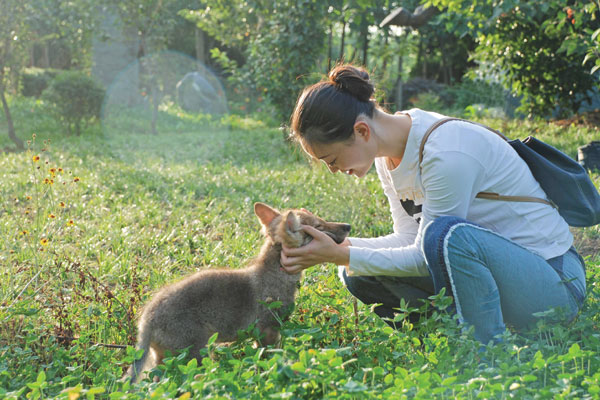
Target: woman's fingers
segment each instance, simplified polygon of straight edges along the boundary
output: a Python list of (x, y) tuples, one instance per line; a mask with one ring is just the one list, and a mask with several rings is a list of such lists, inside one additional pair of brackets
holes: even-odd
[(319, 239), (330, 238), (326, 234), (313, 227), (309, 225), (301, 225), (301, 227), (305, 233), (306, 233), (313, 237), (313, 239)]

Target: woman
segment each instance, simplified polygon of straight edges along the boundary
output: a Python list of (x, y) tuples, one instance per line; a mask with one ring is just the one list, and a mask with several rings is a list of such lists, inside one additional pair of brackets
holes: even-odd
[(444, 116), (440, 114), (414, 109), (392, 115), (379, 108), (372, 98), (374, 89), (365, 70), (349, 65), (340, 65), (331, 70), (328, 79), (305, 89), (299, 98), (291, 119), (292, 136), (310, 156), (325, 163), (333, 174), (339, 171), (362, 178), (374, 164), (390, 205), (394, 233), (376, 238), (349, 238), (340, 245), (310, 226), (302, 228), (315, 238), (309, 245), (296, 249), (283, 248), (281, 263), (287, 273), (297, 273), (313, 265), (329, 262), (344, 266), (342, 275), (349, 292), (367, 304), (382, 303), (375, 310), (380, 317), (392, 318), (402, 298), (412, 307), (444, 287), (454, 298), (459, 321), (474, 326), (475, 337), (484, 344), (503, 333), (507, 324), (518, 328), (525, 328), (535, 322), (534, 314), (554, 307), (562, 309), (567, 320), (574, 319), (585, 297), (585, 274), (583, 261), (572, 246), (573, 238), (565, 221), (554, 208), (547, 204), (528, 202), (507, 202), (476, 198), (478, 192), (488, 192), (545, 198), (544, 193), (525, 163), (505, 140), (481, 126), (464, 121), (450, 121), (436, 128), (427, 140), (419, 164), (419, 147), (427, 129)]

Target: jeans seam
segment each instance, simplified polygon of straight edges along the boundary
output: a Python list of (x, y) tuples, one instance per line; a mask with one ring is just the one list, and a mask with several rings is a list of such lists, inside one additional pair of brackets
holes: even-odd
[(453, 233), (454, 233), (455, 229), (461, 226), (474, 226), (473, 224), (465, 223), (458, 223), (449, 227), (448, 231), (443, 235), (443, 243), (442, 247), (444, 260), (443, 264), (445, 268), (452, 291), (454, 295), (454, 299), (456, 306), (456, 310), (460, 324), (465, 322), (463, 317), (462, 310), (458, 297), (458, 294), (454, 282), (451, 270), (448, 254), (448, 242)]

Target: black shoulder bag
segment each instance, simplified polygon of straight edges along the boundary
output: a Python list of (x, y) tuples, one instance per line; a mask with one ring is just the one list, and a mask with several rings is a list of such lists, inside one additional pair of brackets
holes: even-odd
[(518, 139), (509, 140), (500, 132), (479, 123), (457, 118), (443, 118), (434, 123), (426, 132), (421, 143), (419, 153), (419, 166), (422, 161), (425, 142), (433, 130), (447, 122), (454, 121), (460, 121), (472, 123), (483, 127), (497, 134), (507, 141), (527, 164), (535, 178), (548, 197), (547, 199), (525, 196), (506, 196), (490, 192), (480, 192), (475, 197), (493, 200), (524, 202), (538, 202), (551, 205), (556, 208), (569, 225), (577, 227), (592, 226), (600, 223), (600, 195), (586, 171), (579, 163), (557, 149), (531, 136), (522, 141)]

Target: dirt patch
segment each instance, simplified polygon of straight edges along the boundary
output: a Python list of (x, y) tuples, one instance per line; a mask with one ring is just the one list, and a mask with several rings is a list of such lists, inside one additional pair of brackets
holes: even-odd
[(574, 245), (578, 251), (580, 255), (584, 257), (584, 258), (589, 255), (591, 259), (595, 259), (600, 253), (600, 237), (597, 233), (591, 232), (587, 232), (583, 229), (579, 228), (571, 228), (571, 231), (574, 237)]
[(600, 127), (600, 108), (595, 110), (591, 111), (580, 114), (578, 114), (566, 119), (556, 120), (552, 121), (555, 125), (566, 127), (573, 125), (581, 125), (589, 127)]

